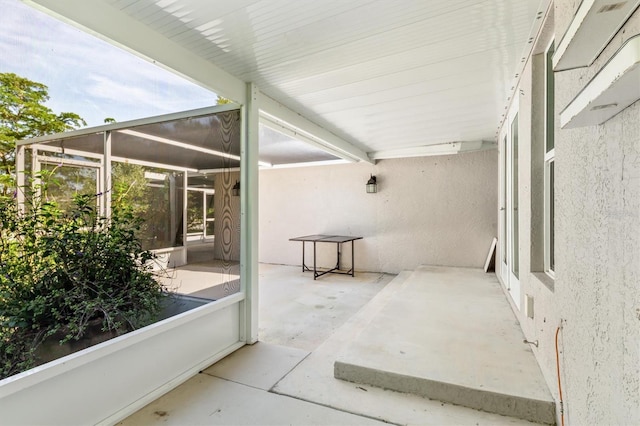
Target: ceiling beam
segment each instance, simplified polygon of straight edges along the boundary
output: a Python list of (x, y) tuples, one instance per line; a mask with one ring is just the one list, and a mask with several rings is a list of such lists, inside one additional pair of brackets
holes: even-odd
[(329, 152), (349, 161), (365, 161), (373, 164), (373, 160), (362, 150), (358, 148), (353, 144), (336, 135), (323, 127), (309, 120), (303, 116), (264, 94), (260, 92), (259, 105), (260, 115), (265, 125), (272, 127), (277, 131), (282, 131), (278, 128), (290, 129), (299, 139), (307, 141), (312, 140), (316, 146), (324, 147)]
[[(244, 103), (246, 86), (243, 81), (152, 30), (142, 23), (102, 1), (70, 0), (21, 0), (31, 6), (96, 36), (183, 77), (184, 78), (210, 90), (221, 96), (238, 103)], [(216, 101), (212, 98), (212, 104)]]
[(335, 150), (323, 144), (316, 139), (309, 137), (302, 133), (293, 129), (288, 125), (282, 123), (281, 121), (272, 119), (270, 115), (260, 114), (260, 124), (261, 124), (281, 134), (288, 136), (293, 139), (303, 142), (318, 149), (333, 155), (345, 161), (353, 163), (358, 161), (350, 156), (346, 155), (340, 151)]
[(450, 155), (465, 152), (471, 152), (488, 150), (498, 148), (494, 142), (477, 140), (478, 141), (461, 141), (432, 145), (414, 147), (391, 150), (378, 151), (369, 153), (369, 156), (374, 160), (416, 157)]

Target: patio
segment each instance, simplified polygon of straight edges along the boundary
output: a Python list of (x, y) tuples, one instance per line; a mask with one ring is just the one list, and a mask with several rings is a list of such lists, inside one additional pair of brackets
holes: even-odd
[[(229, 137), (211, 141), (181, 130), (171, 135), (147, 122), (115, 123), (58, 137), (87, 138), (86, 144), (38, 138), (34, 150), (18, 150), (15, 161), (33, 172), (58, 170), (63, 178), (81, 177), (104, 196), (99, 208), (108, 213), (111, 178), (127, 177), (126, 158), (135, 159), (150, 193), (165, 201), (165, 232), (149, 234), (146, 244), (171, 254), (173, 265), (189, 264), (187, 242), (210, 242), (207, 226), (225, 224), (206, 212), (212, 188), (218, 201), (227, 199), (228, 225), (214, 233), (214, 243), (228, 242), (226, 261), (240, 261), (240, 291), (193, 310), (0, 382), (0, 411), (6, 424), (114, 424), (132, 415), (125, 423), (362, 423), (381, 420), (398, 424), (518, 424), (519, 420), (430, 400), (426, 396), (493, 409), (522, 410), (548, 421), (548, 404), (555, 399), (557, 424), (640, 424), (639, 270), (640, 224), (639, 98), (640, 0), (414, 1), (398, 2), (361, 0), (317, 2), (250, 0), (240, 2), (181, 0), (21, 0), (26, 3), (188, 79), (235, 104), (225, 106), (226, 124), (234, 123), (232, 161), (222, 160)], [(359, 269), (400, 274), (379, 290), (349, 278), (325, 277), (316, 285), (294, 267), (278, 267), (266, 273), (264, 264), (299, 265), (299, 251), (287, 239), (312, 233), (363, 236), (355, 261)], [(450, 279), (484, 263), (487, 245), (496, 237), (496, 275)], [(187, 226), (188, 191), (202, 192), (203, 220)], [(358, 291), (338, 293), (343, 283), (374, 291), (341, 311), (338, 304)], [(169, 164), (179, 147), (187, 148), (196, 163)], [(379, 186), (375, 194), (366, 193), (364, 186), (375, 175)], [(420, 265), (458, 266), (439, 274)], [(218, 173), (218, 189), (199, 179)], [(421, 397), (385, 391), (381, 387), (417, 392)], [(150, 147), (152, 140), (167, 146), (160, 152)], [(280, 135), (263, 145), (268, 130)], [(189, 121), (194, 112), (168, 118)]]
[[(467, 268), (440, 268), (422, 267), (413, 272), (404, 272), (396, 276), (376, 273), (357, 273), (355, 278), (330, 275), (314, 282), (311, 274), (300, 272), (300, 267), (260, 264), (260, 342), (245, 347), (208, 368), (123, 421), (122, 425), (153, 424), (405, 424), (505, 424), (533, 424), (527, 421), (442, 402), (416, 395), (415, 388), (403, 393), (382, 389), (394, 387), (387, 383), (366, 384), (367, 377), (354, 383), (334, 378), (337, 359), (343, 364), (364, 365), (365, 360), (373, 376), (383, 380), (390, 377), (390, 371), (399, 369), (404, 377), (396, 383), (415, 383), (415, 379), (439, 372), (439, 387), (455, 393), (462, 387), (476, 388), (475, 394), (460, 393), (476, 401), (501, 392), (522, 397), (514, 404), (503, 399), (498, 405), (526, 407), (526, 399), (539, 399), (546, 408), (528, 411), (553, 421), (553, 402), (530, 349), (522, 343), (523, 336), (494, 275)], [(431, 300), (430, 309), (422, 309), (422, 314), (402, 304), (422, 293), (419, 300)], [(517, 373), (505, 368), (504, 358), (516, 359)], [(438, 319), (424, 320), (439, 305), (438, 317), (447, 310), (450, 314)], [(401, 343), (408, 332), (412, 335), (411, 345)], [(441, 346), (442, 338), (450, 343), (445, 347)], [(472, 336), (468, 332), (468, 327), (476, 328)], [(418, 357), (409, 361), (402, 357)], [(430, 287), (436, 292), (427, 295)]]

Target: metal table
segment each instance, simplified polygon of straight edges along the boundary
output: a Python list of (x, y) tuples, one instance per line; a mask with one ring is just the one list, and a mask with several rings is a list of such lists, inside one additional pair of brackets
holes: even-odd
[[(291, 238), (290, 241), (302, 241), (302, 271), (313, 271), (314, 275), (314, 280), (326, 274), (331, 273), (342, 274), (354, 276), (354, 241), (364, 237), (328, 235), (311, 235), (305, 236)], [(337, 251), (337, 257), (336, 266), (328, 270), (318, 271), (316, 267), (316, 242), (329, 243), (336, 243)], [(341, 245), (347, 242), (351, 242), (351, 269), (347, 271), (340, 270)], [(308, 267), (305, 262), (305, 242), (313, 242), (313, 270)]]

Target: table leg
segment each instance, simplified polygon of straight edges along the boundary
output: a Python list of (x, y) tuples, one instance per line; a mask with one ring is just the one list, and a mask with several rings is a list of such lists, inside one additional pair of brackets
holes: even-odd
[(305, 241), (302, 241), (302, 272), (306, 271), (305, 270)]
[(354, 277), (355, 270), (354, 259), (354, 240), (352, 240), (351, 243), (352, 247), (351, 254), (352, 259), (351, 266), (351, 276)]
[(342, 244), (338, 242), (336, 245), (337, 245), (337, 259), (336, 268), (339, 272), (340, 268), (340, 244)]
[(313, 271), (314, 275), (314, 279), (315, 281), (317, 277), (316, 266), (316, 243), (314, 240), (313, 245), (313, 266), (314, 264)]

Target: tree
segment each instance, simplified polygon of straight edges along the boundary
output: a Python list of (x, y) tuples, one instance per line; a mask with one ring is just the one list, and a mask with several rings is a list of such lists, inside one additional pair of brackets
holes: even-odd
[(77, 114), (69, 112), (55, 113), (44, 104), (49, 100), (48, 87), (41, 83), (35, 82), (12, 73), (0, 73), (0, 195), (6, 195), (12, 190), (12, 186), (15, 163), (15, 150), (16, 142), (25, 139), (72, 130), (86, 125), (85, 121)]

